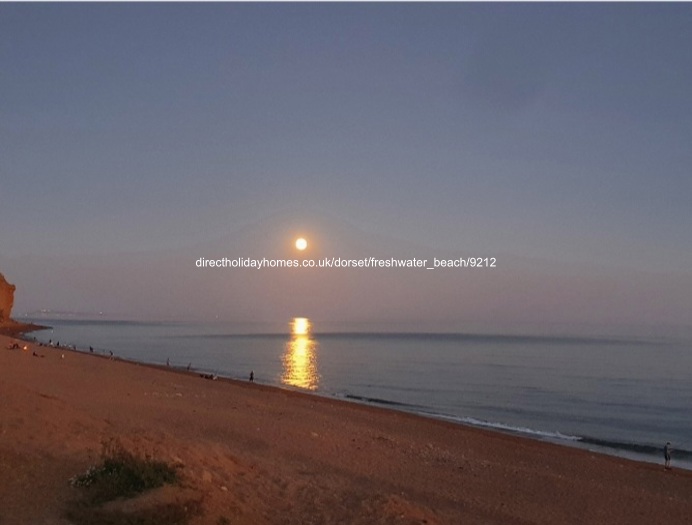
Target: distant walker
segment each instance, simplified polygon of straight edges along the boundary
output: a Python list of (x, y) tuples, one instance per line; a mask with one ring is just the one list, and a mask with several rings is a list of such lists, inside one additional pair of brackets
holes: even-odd
[(663, 451), (664, 453), (665, 464), (664, 468), (666, 469), (670, 469), (671, 455), (672, 450), (671, 443), (667, 442), (665, 446)]

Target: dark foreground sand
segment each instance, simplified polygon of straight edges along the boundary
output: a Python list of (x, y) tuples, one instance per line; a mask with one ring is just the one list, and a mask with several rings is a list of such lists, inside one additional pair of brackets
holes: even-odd
[[(98, 461), (102, 442), (115, 436), (128, 446), (180, 464), (187, 488), (169, 489), (161, 498), (198, 498), (205, 512), (193, 523), (276, 524), (628, 524), (692, 524), (692, 471), (664, 471), (662, 466), (630, 461), (398, 413), (251, 384), (206, 380), (197, 376), (29, 344), (28, 350), (6, 350), (12, 338), (0, 335), (0, 524), (66, 524), (61, 512), (76, 493), (67, 480)], [(46, 357), (32, 357), (33, 350)]]

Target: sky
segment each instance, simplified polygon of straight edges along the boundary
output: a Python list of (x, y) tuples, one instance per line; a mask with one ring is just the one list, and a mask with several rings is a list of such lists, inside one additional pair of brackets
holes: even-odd
[[(18, 287), (15, 313), (49, 309), (143, 318), (281, 321), (298, 313), (327, 322), (385, 322), (459, 330), (580, 329), (585, 325), (688, 326), (692, 303), (692, 147), (692, 31), (692, 7), (688, 4), (400, 3), (280, 4), (4, 4), (0, 5), (0, 271)], [(485, 271), (257, 271), (196, 269), (195, 259), (215, 255), (297, 257), (290, 244), (297, 233), (308, 236), (313, 256), (497, 257), (499, 268)]]

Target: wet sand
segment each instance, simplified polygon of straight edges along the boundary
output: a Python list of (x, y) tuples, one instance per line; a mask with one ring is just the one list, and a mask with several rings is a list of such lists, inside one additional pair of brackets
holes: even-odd
[(615, 524), (692, 523), (692, 472), (676, 469), (665, 471), (661, 465), (642, 463), (371, 407), (251, 383), (202, 379), (197, 374), (137, 364), (22, 342), (28, 350), (5, 349), (15, 338), (0, 335), (0, 524), (67, 524), (61, 516), (67, 503), (77, 495), (68, 480), (98, 462), (103, 442), (117, 437), (125, 446), (180, 465), (185, 484), (149, 498), (192, 498), (202, 502), (203, 513), (193, 523), (272, 524)]

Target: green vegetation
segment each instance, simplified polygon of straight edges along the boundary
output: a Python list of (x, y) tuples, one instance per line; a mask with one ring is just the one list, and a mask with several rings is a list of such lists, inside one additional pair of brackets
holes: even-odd
[(201, 501), (191, 501), (162, 504), (132, 512), (125, 512), (116, 508), (109, 509), (103, 506), (108, 502), (130, 498), (167, 484), (175, 484), (179, 482), (177, 470), (167, 463), (155, 460), (149, 456), (143, 456), (127, 451), (118, 440), (110, 440), (103, 445), (101, 465), (91, 467), (87, 472), (71, 479), (71, 484), (82, 492), (82, 498), (70, 504), (64, 517), (76, 525), (185, 525), (189, 519), (201, 511)]
[(86, 473), (71, 480), (72, 486), (85, 488), (89, 501), (93, 504), (99, 504), (121, 498), (129, 498), (148, 490), (168, 484), (174, 484), (177, 480), (177, 472), (173, 467), (162, 461), (156, 461), (149, 457), (140, 457), (128, 451), (116, 440), (111, 440), (103, 445), (102, 457), (103, 461), (101, 465), (89, 469)]

